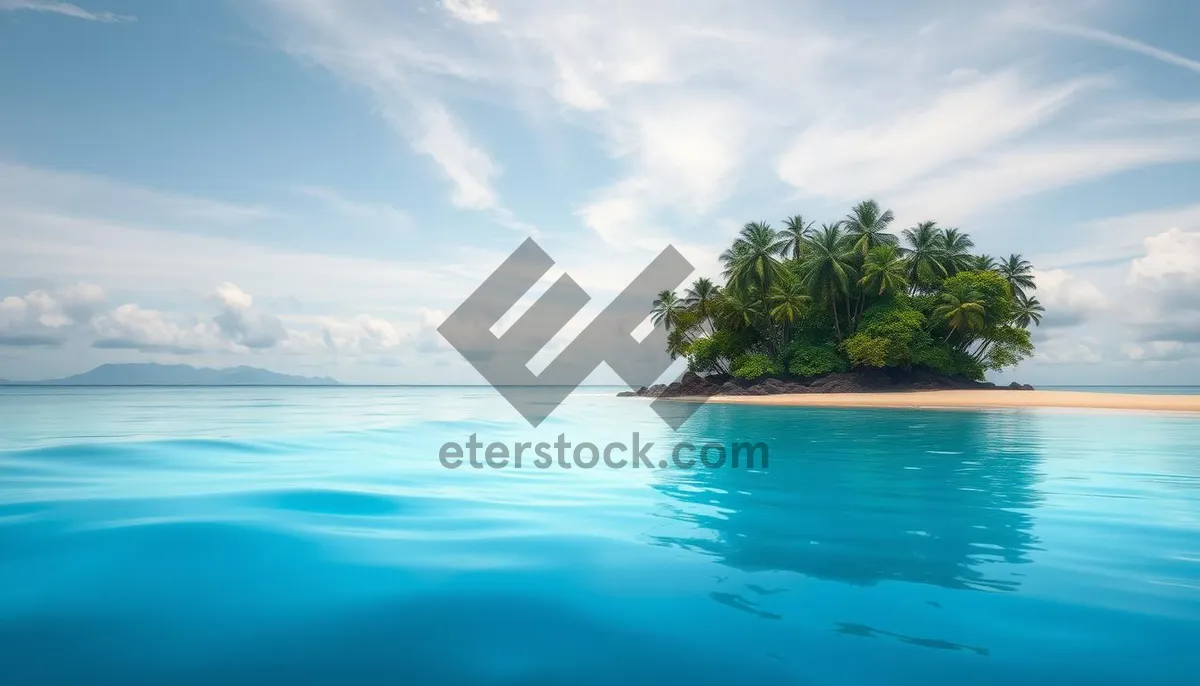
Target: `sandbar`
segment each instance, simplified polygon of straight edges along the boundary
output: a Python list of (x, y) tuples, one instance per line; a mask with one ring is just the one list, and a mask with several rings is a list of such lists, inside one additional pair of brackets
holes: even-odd
[(1069, 391), (988, 389), (980, 390), (901, 391), (897, 392), (776, 394), (770, 395), (718, 395), (707, 398), (680, 397), (675, 400), (699, 402), (785, 406), (838, 407), (967, 409), (976, 408), (1071, 408), (1181, 412), (1200, 412), (1200, 395), (1134, 394)]

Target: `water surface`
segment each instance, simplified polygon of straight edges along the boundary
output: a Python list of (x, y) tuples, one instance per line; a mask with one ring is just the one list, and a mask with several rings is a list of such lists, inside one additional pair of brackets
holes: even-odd
[[(674, 434), (638, 399), (617, 399), (605, 390), (584, 389), (534, 431), (492, 391), (480, 388), (0, 388), (0, 675), (3, 684), (372, 684), (1193, 684), (1200, 633), (1200, 419), (1183, 415), (1055, 410), (936, 411), (706, 406)], [(704, 469), (444, 469), (437, 454), (446, 441), (554, 441), (628, 442), (634, 431), (663, 458), (677, 442), (762, 441), (771, 448), (768, 467)]]

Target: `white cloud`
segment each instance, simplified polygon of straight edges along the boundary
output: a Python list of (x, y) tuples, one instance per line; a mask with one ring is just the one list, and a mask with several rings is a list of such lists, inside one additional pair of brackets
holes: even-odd
[(0, 232), (0, 272), (13, 279), (43, 279), (49, 277), (102, 283), (109, 289), (208, 292), (216, 282), (231, 281), (256, 294), (274, 297), (294, 297), (307, 302), (344, 302), (368, 308), (393, 307), (434, 293), (449, 300), (465, 297), (483, 272), (470, 265), (500, 261), (487, 255), (479, 257), (469, 250), (460, 251), (452, 265), (431, 264), (418, 258), (405, 261), (348, 257), (265, 247), (240, 241), (129, 226), (112, 222), (44, 213), (7, 212), (0, 208), (5, 230)]
[(1047, 31), (1080, 38), (1146, 56), (1196, 72), (1200, 72), (1200, 60), (1192, 59), (1134, 39), (1094, 28), (1047, 22), (1035, 22), (1031, 24)]
[(984, 156), (976, 162), (917, 184), (902, 192), (894, 206), (898, 216), (906, 217), (905, 222), (924, 216), (936, 216), (954, 222), (976, 217), (985, 211), (1015, 200), (1086, 181), (1099, 179), (1121, 171), (1157, 164), (1200, 160), (1200, 140), (1145, 139), (1075, 141), (1034, 146), (1028, 145)]
[(57, 346), (64, 342), (73, 327), (85, 323), (102, 308), (105, 302), (105, 293), (98, 285), (87, 283), (79, 283), (68, 287), (50, 290), (37, 289), (22, 296), (12, 295), (0, 299), (0, 345), (8, 347)]
[(326, 317), (319, 318), (322, 344), (330, 350), (346, 354), (367, 354), (391, 352), (411, 344), (411, 338), (399, 327), (385, 319), (368, 315), (360, 315), (350, 318)]
[[(747, 193), (777, 195), (779, 179), (816, 204), (845, 202), (888, 192), (902, 224), (931, 216), (955, 222), (1008, 202), (1150, 165), (1200, 159), (1200, 140), (1165, 135), (1144, 117), (1114, 115), (1113, 103), (1127, 102), (1134, 84), (1057, 62), (1061, 38), (1034, 25), (1040, 21), (1074, 26), (1099, 11), (1089, 2), (1063, 2), (1031, 12), (1022, 0), (986, 6), (927, 3), (867, 21), (843, 4), (666, 0), (625, 6), (618, 13), (602, 0), (565, 3), (549, 0), (443, 3), (457, 18), (495, 23), (483, 31), (471, 26), (430, 24), (420, 15), (345, 2), (275, 3), (268, 30), (289, 48), (372, 90), (399, 131), (407, 131), (421, 151), (438, 161), (454, 188), (452, 200), (458, 207), (490, 209), (502, 203), (494, 185), (502, 164), (465, 136), (466, 122), (447, 113), (446, 104), (470, 98), (482, 108), (502, 106), (597, 137), (603, 151), (620, 166), (574, 203), (577, 217), (600, 239), (620, 248), (630, 239), (677, 239)], [(1107, 137), (1088, 136), (1086, 122), (1109, 119)], [(428, 102), (417, 107), (416, 127), (404, 111)]]
[(1172, 227), (1183, 227), (1187, 230), (1200, 230), (1200, 204), (1170, 208), (1147, 210), (1086, 222), (1077, 228), (1080, 233), (1089, 237), (1086, 242), (1073, 241), (1068, 249), (1037, 255), (1036, 263), (1057, 267), (1068, 268), (1105, 263), (1128, 265), (1130, 261), (1145, 254), (1144, 239), (1160, 234)]
[(1059, 269), (1052, 270), (1035, 270), (1034, 276), (1037, 289), (1036, 296), (1046, 309), (1043, 327), (1072, 326), (1082, 323), (1095, 314), (1109, 308), (1109, 301), (1093, 283), (1081, 279), (1067, 271)]
[(425, 102), (417, 107), (417, 120), (421, 130), (414, 140), (414, 148), (434, 160), (453, 184), (455, 189), (452, 199), (455, 206), (466, 209), (480, 210), (493, 209), (499, 205), (499, 197), (492, 185), (492, 178), (500, 174), (501, 170), (486, 152), (475, 146), (442, 105), (435, 102)]
[(1126, 344), (1122, 346), (1122, 350), (1130, 360), (1151, 363), (1163, 363), (1176, 362), (1200, 357), (1200, 344), (1189, 343), (1168, 340), (1166, 341), (1152, 341), (1136, 344)]
[(929, 100), (921, 100), (901, 109), (887, 107), (887, 117), (873, 108), (864, 112), (836, 110), (806, 129), (784, 153), (779, 162), (779, 175), (788, 183), (805, 192), (842, 201), (893, 191), (962, 160), (969, 160), (1049, 120), (1094, 84), (1093, 80), (1081, 79), (1048, 86), (1036, 86), (1012, 69), (985, 76), (955, 79)]
[(218, 286), (214, 294), (215, 298), (226, 308), (244, 310), (250, 308), (253, 304), (253, 297), (234, 284), (226, 282)]
[(14, 11), (23, 10), (58, 14), (75, 18), (106, 23), (112, 23), (134, 21), (136, 17), (125, 15), (121, 15), (106, 11), (98, 12), (89, 11), (71, 3), (55, 0), (0, 0), (0, 11)]
[(599, 193), (592, 201), (576, 210), (576, 215), (608, 245), (625, 249), (643, 247), (659, 242), (658, 229), (651, 220), (646, 197), (648, 190), (644, 184), (634, 180), (627, 180)]
[(219, 307), (215, 315), (197, 311), (167, 311), (144, 307), (136, 303), (126, 303), (92, 319), (93, 347), (104, 349), (129, 349), (143, 352), (185, 355), (216, 352), (230, 354), (260, 353), (273, 349), (284, 353), (357, 355), (390, 351), (413, 346), (412, 336), (405, 334), (402, 328), (383, 318), (364, 314), (348, 318), (335, 315), (305, 316), (288, 316), (286, 327), (282, 318), (255, 306), (253, 297), (235, 284), (223, 283), (211, 295), (211, 301)]
[(441, 4), (449, 13), (459, 20), (472, 24), (486, 24), (500, 21), (500, 14), (484, 0), (442, 0)]
[(628, 107), (628, 120), (615, 124), (612, 145), (617, 156), (635, 160), (634, 178), (643, 179), (656, 202), (673, 204), (685, 210), (701, 213), (716, 206), (733, 191), (737, 169), (744, 161), (742, 155), (755, 115), (740, 101), (697, 94), (663, 101), (639, 102)]
[(206, 351), (227, 349), (227, 345), (221, 338), (217, 327), (213, 322), (179, 321), (184, 318), (175, 316), (152, 309), (144, 308), (135, 303), (126, 303), (94, 319), (92, 323), (96, 338), (91, 345), (96, 348), (119, 350), (135, 350), (145, 353), (191, 354)]
[(219, 286), (214, 294), (215, 299), (221, 303), (223, 309), (213, 320), (222, 336), (235, 345), (253, 349), (265, 349), (274, 347), (289, 337), (281, 322), (277, 317), (253, 308), (253, 297), (234, 284), (224, 283)]
[(254, 308), (252, 295), (231, 283), (222, 283), (210, 296), (220, 310), (210, 317), (198, 312), (166, 312), (132, 303), (125, 303), (92, 319), (93, 347), (104, 349), (129, 349), (149, 353), (191, 354), (216, 351), (234, 353), (275, 348), (290, 337), (278, 317)]
[[(532, 224), (518, 220), (511, 209), (505, 206), (493, 183), (503, 170), (483, 147), (473, 141), (466, 127), (447, 108), (441, 93), (422, 86), (428, 74), (474, 79), (474, 68), (442, 53), (436, 46), (421, 45), (446, 27), (419, 26), (410, 11), (388, 11), (389, 7), (352, 7), (324, 1), (292, 2), (285, 0), (263, 0), (284, 18), (283, 25), (270, 28), (289, 52), (322, 65), (337, 76), (364, 88), (372, 94), (382, 118), (418, 152), (434, 160), (452, 186), (451, 201), (457, 208), (486, 211), (499, 225), (524, 233), (537, 234)], [(442, 7), (466, 24), (491, 23), (500, 19), (493, 7), (479, 0), (450, 0)]]
[(1033, 361), (1038, 364), (1061, 365), (1091, 365), (1098, 364), (1104, 361), (1104, 357), (1100, 349), (1101, 345), (1097, 339), (1090, 337), (1084, 337), (1080, 339), (1057, 337), (1038, 342)]
[(1151, 351), (1143, 354), (1159, 359), (1183, 359), (1200, 350), (1200, 231), (1188, 232), (1173, 228), (1144, 240), (1145, 255), (1131, 262), (1127, 281), (1131, 296), (1139, 303), (1136, 313), (1138, 340), (1152, 344), (1148, 349), (1140, 344), (1137, 348)]
[[(1186, 232), (1175, 227), (1164, 232), (1144, 239), (1145, 255), (1132, 261), (1129, 276), (1129, 283), (1136, 285), (1160, 286), (1169, 284), (1200, 285), (1200, 231)], [(1200, 302), (1200, 293), (1196, 293), (1196, 298)]]

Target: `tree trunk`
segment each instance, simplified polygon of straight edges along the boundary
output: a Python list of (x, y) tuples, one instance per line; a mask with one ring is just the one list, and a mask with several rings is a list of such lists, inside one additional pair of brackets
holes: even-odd
[(840, 341), (843, 337), (837, 313), (836, 300), (831, 291), (830, 295), (831, 311), (833, 315), (835, 326), (835, 331)]

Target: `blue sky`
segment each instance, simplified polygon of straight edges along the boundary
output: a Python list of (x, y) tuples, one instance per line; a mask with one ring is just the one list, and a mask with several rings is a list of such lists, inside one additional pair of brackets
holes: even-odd
[(984, 253), (1021, 252), (1038, 267), (1039, 296), (1050, 312), (1036, 333), (1037, 357), (996, 377), (1045, 384), (1200, 383), (1200, 56), (1189, 28), (1200, 25), (1200, 4), (1093, 0), (963, 2), (797, 2), (478, 0), (248, 0), (244, 2), (0, 0), (0, 378), (29, 379), (75, 374), (103, 362), (144, 361), (220, 366), (243, 364), (364, 382), (473, 383), (480, 379), (435, 331), (442, 319), (527, 236), (534, 236), (558, 264), (513, 315), (565, 270), (594, 300), (532, 364), (540, 367), (668, 242), (682, 251), (703, 275), (716, 276), (716, 257), (743, 223), (796, 214), (828, 222), (869, 196), (896, 211), (898, 229), (928, 218), (969, 231)]

